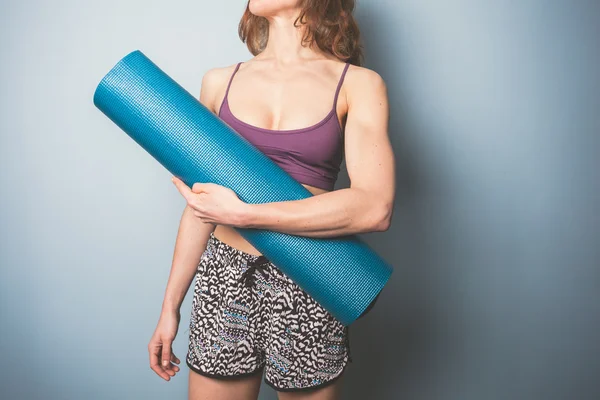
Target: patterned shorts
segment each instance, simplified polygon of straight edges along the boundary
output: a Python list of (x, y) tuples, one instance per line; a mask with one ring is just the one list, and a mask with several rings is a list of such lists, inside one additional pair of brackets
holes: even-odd
[(190, 324), (189, 344), (186, 363), (190, 369), (202, 375), (219, 378), (235, 378), (264, 372), (264, 382), (278, 391), (299, 391), (325, 386), (341, 376), (348, 363), (353, 361), (350, 354), (349, 327), (343, 325), (265, 257), (244, 252), (221, 241), (211, 232), (206, 248), (199, 263), (195, 281)]

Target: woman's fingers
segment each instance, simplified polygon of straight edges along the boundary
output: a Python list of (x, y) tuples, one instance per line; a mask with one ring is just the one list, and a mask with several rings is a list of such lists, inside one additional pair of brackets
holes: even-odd
[(152, 341), (148, 346), (150, 358), (150, 366), (153, 371), (162, 378), (168, 381), (173, 376), (180, 371), (180, 367), (171, 363), (171, 362), (180, 363), (180, 361), (172, 352), (171, 348), (172, 340), (159, 340), (158, 342)]
[(172, 343), (172, 339), (163, 339), (162, 348), (162, 352), (161, 365), (166, 372), (170, 372), (171, 370), (170, 368), (171, 364), (170, 359), (171, 361), (172, 354), (171, 347)]
[(197, 217), (203, 216), (204, 215), (198, 212), (201, 206), (200, 200), (200, 196), (205, 195), (206, 189), (205, 191), (206, 184), (195, 183), (194, 186), (198, 192), (198, 193), (193, 192), (184, 182), (177, 177), (173, 176), (172, 181), (175, 185), (177, 189), (187, 202), (188, 206), (194, 210)]
[(172, 339), (163, 339), (162, 351), (161, 366), (165, 372), (171, 376), (175, 376), (173, 375), (181, 369), (177, 366), (172, 364), (173, 359), (176, 359), (179, 363), (179, 359), (173, 354), (172, 349)]
[(188, 202), (191, 200), (191, 196), (193, 193), (191, 189), (181, 180), (173, 175), (172, 180), (178, 190)]
[(180, 368), (179, 366), (172, 364), (174, 363), (178, 364), (181, 362), (180, 361), (171, 351), (171, 356), (170, 361), (172, 361), (168, 363), (167, 370), (166, 372), (169, 373), (172, 371), (173, 372), (172, 376), (176, 374), (175, 373), (179, 372)]
[(151, 342), (148, 347), (149, 351), (150, 359), (150, 366), (153, 371), (162, 378), (166, 380), (170, 380), (170, 375), (166, 373), (162, 366), (160, 364), (160, 356), (162, 350), (160, 344), (154, 343), (156, 342)]

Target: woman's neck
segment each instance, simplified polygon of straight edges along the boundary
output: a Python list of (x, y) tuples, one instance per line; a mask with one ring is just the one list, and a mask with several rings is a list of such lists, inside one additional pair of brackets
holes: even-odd
[(269, 33), (267, 45), (256, 59), (269, 59), (273, 60), (275, 64), (284, 68), (288, 65), (310, 60), (327, 58), (320, 49), (310, 46), (302, 46), (301, 42), (305, 31), (305, 25), (294, 26), (294, 21), (298, 15), (299, 10), (282, 15), (282, 14), (268, 18), (269, 24)]

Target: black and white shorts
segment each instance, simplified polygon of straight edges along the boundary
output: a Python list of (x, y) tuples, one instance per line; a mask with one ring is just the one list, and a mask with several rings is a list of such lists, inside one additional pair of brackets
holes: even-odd
[(264, 372), (264, 382), (278, 391), (292, 391), (312, 389), (327, 385), (342, 375), (348, 363), (353, 361), (350, 354), (349, 327), (342, 324), (265, 257), (244, 252), (221, 241), (211, 232), (206, 248), (199, 263), (195, 281), (190, 324), (189, 344), (186, 363), (190, 369), (202, 375), (219, 378), (235, 378)]

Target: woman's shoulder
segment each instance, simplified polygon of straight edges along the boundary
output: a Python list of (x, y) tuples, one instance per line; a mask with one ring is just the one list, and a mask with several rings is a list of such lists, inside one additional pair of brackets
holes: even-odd
[(385, 83), (382, 77), (379, 73), (374, 70), (361, 66), (351, 64), (348, 69), (345, 79), (346, 83), (348, 87), (354, 87), (355, 90), (370, 88), (385, 88)]
[(222, 95), (226, 89), (228, 82), (238, 63), (230, 65), (210, 68), (203, 75), (201, 81), (200, 101), (204, 104), (213, 108), (216, 102), (216, 98)]
[(218, 67), (214, 67), (207, 70), (204, 74), (202, 78), (202, 86), (206, 85), (212, 87), (217, 86), (221, 86), (223, 82), (227, 82), (234, 71), (238, 63), (236, 63), (231, 65)]
[(387, 96), (387, 88), (384, 80), (380, 74), (374, 70), (361, 66), (351, 64), (348, 68), (344, 81), (343, 90), (348, 102), (351, 103), (353, 98), (358, 99), (366, 96), (373, 100)]

